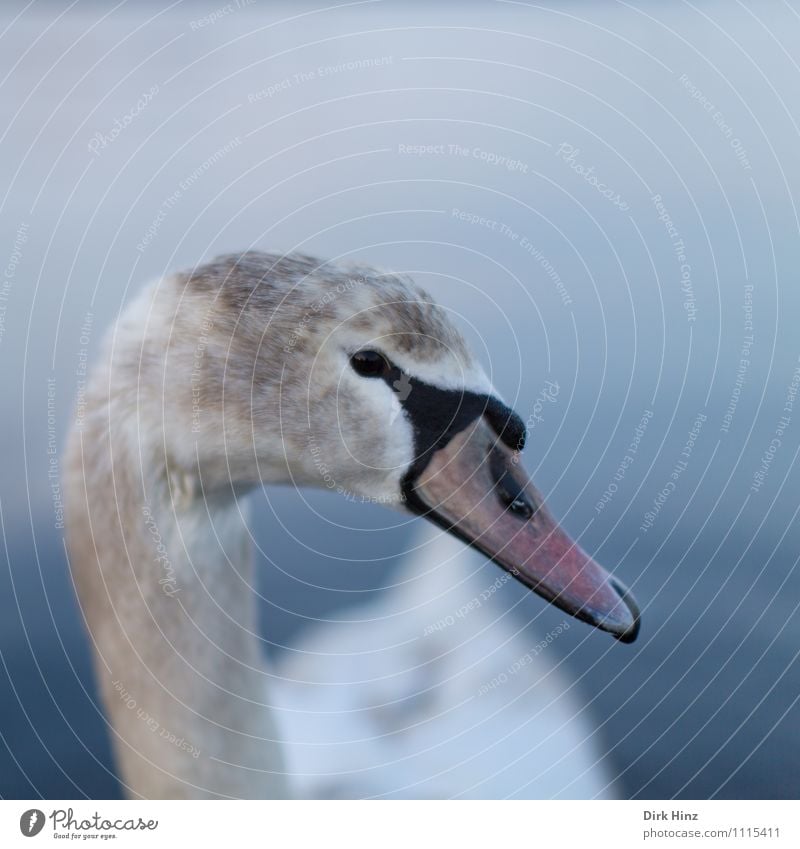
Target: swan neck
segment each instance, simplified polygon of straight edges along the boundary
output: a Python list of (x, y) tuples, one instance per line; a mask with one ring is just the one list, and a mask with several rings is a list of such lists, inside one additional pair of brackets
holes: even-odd
[(269, 676), (263, 667), (254, 604), (254, 569), (243, 501), (221, 491), (198, 497), (191, 481), (172, 475), (166, 465), (141, 461), (140, 449), (132, 450), (112, 421), (94, 421), (72, 434), (66, 454), (67, 533), (72, 572), (95, 653), (95, 666), (124, 788), (129, 796), (152, 798), (272, 798), (286, 796), (280, 744), (269, 697)]

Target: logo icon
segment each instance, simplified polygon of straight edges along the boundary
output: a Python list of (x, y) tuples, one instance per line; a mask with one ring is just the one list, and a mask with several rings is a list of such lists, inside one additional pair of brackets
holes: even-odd
[(407, 374), (403, 372), (400, 378), (394, 381), (392, 385), (398, 396), (398, 400), (402, 402), (408, 399), (412, 389), (412, 385), (410, 379)]
[[(407, 374), (403, 372), (399, 379), (392, 381), (392, 387), (399, 402), (404, 402), (410, 396), (413, 386)], [(390, 425), (394, 423), (401, 410), (401, 406), (395, 406), (390, 416)]]
[(44, 812), (38, 809), (29, 809), (22, 814), (20, 818), (20, 829), (22, 834), (28, 837), (32, 837), (38, 835), (44, 826), (45, 822), (45, 817)]

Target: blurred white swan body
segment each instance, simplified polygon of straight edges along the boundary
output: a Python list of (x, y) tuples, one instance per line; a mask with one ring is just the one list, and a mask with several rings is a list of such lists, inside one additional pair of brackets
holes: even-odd
[(601, 756), (597, 734), (573, 681), (547, 643), (545, 632), (538, 635), (502, 606), (502, 594), (490, 590), (502, 573), (464, 544), (428, 524), (419, 522), (414, 546), (395, 576), (398, 582), (377, 601), (351, 609), (354, 622), (312, 625), (277, 667), (271, 690), (279, 727), (286, 743), (285, 757), (298, 795), (309, 798), (615, 798), (614, 780)]

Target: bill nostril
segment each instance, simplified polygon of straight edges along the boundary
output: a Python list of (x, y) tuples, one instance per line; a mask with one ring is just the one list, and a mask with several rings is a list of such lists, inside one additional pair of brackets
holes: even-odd
[(517, 480), (507, 466), (504, 457), (490, 447), (490, 462), (491, 470), (495, 483), (496, 492), (500, 500), (509, 511), (523, 520), (529, 520), (536, 510), (529, 500), (524, 490), (524, 485)]
[(533, 508), (523, 498), (517, 497), (507, 505), (510, 511), (524, 519), (528, 519), (532, 517), (533, 513)]

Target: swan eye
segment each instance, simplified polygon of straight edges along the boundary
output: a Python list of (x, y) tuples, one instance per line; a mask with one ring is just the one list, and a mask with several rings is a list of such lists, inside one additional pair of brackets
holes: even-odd
[(376, 351), (372, 350), (364, 350), (358, 352), (351, 357), (351, 364), (354, 370), (360, 375), (366, 377), (382, 377), (388, 374), (390, 370), (390, 366), (385, 357)]

